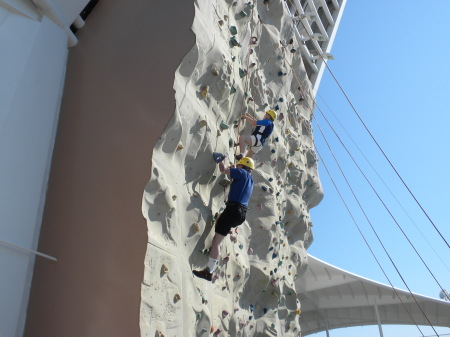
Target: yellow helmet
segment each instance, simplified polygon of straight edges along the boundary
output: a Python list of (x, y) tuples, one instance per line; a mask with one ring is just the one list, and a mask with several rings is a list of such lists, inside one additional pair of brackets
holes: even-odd
[(266, 111), (266, 115), (267, 113), (271, 118), (274, 122), (275, 121), (277, 117), (277, 113), (273, 110), (270, 110)]
[(253, 170), (254, 170), (255, 167), (254, 162), (251, 158), (247, 157), (243, 157), (238, 161), (237, 165), (242, 165), (247, 167)]

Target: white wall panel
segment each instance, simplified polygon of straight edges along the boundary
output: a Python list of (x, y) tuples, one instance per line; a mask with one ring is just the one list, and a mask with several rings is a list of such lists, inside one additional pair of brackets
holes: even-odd
[[(50, 19), (43, 17), (41, 21), (37, 21), (0, 6), (0, 41), (0, 119), (0, 240), (28, 249), (35, 250), (41, 221), (51, 157), (56, 129), (67, 58), (67, 34)], [(1, 245), (0, 247), (0, 336), (22, 336), (23, 326), (28, 300), (34, 255)]]

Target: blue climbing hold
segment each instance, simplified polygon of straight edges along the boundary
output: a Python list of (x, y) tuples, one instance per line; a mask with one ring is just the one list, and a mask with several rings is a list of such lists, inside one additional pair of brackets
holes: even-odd
[(277, 137), (275, 137), (275, 141), (278, 142), (279, 142), (279, 138)]
[(277, 104), (274, 108), (275, 111), (278, 111), (279, 110), (279, 106)]
[(216, 163), (219, 163), (223, 161), (226, 157), (227, 156), (221, 153), (215, 152), (213, 152), (213, 157)]
[(269, 189), (265, 186), (263, 186), (261, 187), (263, 191), (267, 191)]
[(253, 304), (250, 304), (250, 310), (253, 314), (254, 308)]
[(268, 309), (266, 308), (263, 309), (264, 314), (266, 314), (268, 311)]
[(274, 148), (273, 150), (272, 148), (271, 153), (275, 153), (276, 152)]
[(283, 74), (282, 70), (281, 72), (280, 70), (278, 73), (278, 76), (282, 76)]
[(280, 102), (284, 102), (284, 98), (280, 97), (279, 100)]

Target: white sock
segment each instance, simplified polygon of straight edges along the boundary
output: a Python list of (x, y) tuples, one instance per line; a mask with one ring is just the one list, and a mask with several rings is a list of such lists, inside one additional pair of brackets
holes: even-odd
[(216, 265), (217, 262), (218, 261), (210, 257), (209, 259), (208, 266), (210, 272), (212, 273)]

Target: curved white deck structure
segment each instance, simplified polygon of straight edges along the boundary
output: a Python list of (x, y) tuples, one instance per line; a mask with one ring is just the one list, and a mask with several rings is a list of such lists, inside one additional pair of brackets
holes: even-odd
[[(302, 337), (314, 333), (338, 328), (355, 326), (393, 324), (416, 325), (430, 325), (422, 312), (409, 292), (367, 279), (338, 268), (309, 255), (309, 269), (300, 277), (296, 281), (296, 288), (300, 292), (299, 299), (302, 305), (300, 322), (302, 330)], [(416, 294), (413, 294), (425, 314), (433, 326), (450, 327), (450, 303), (445, 301)]]

